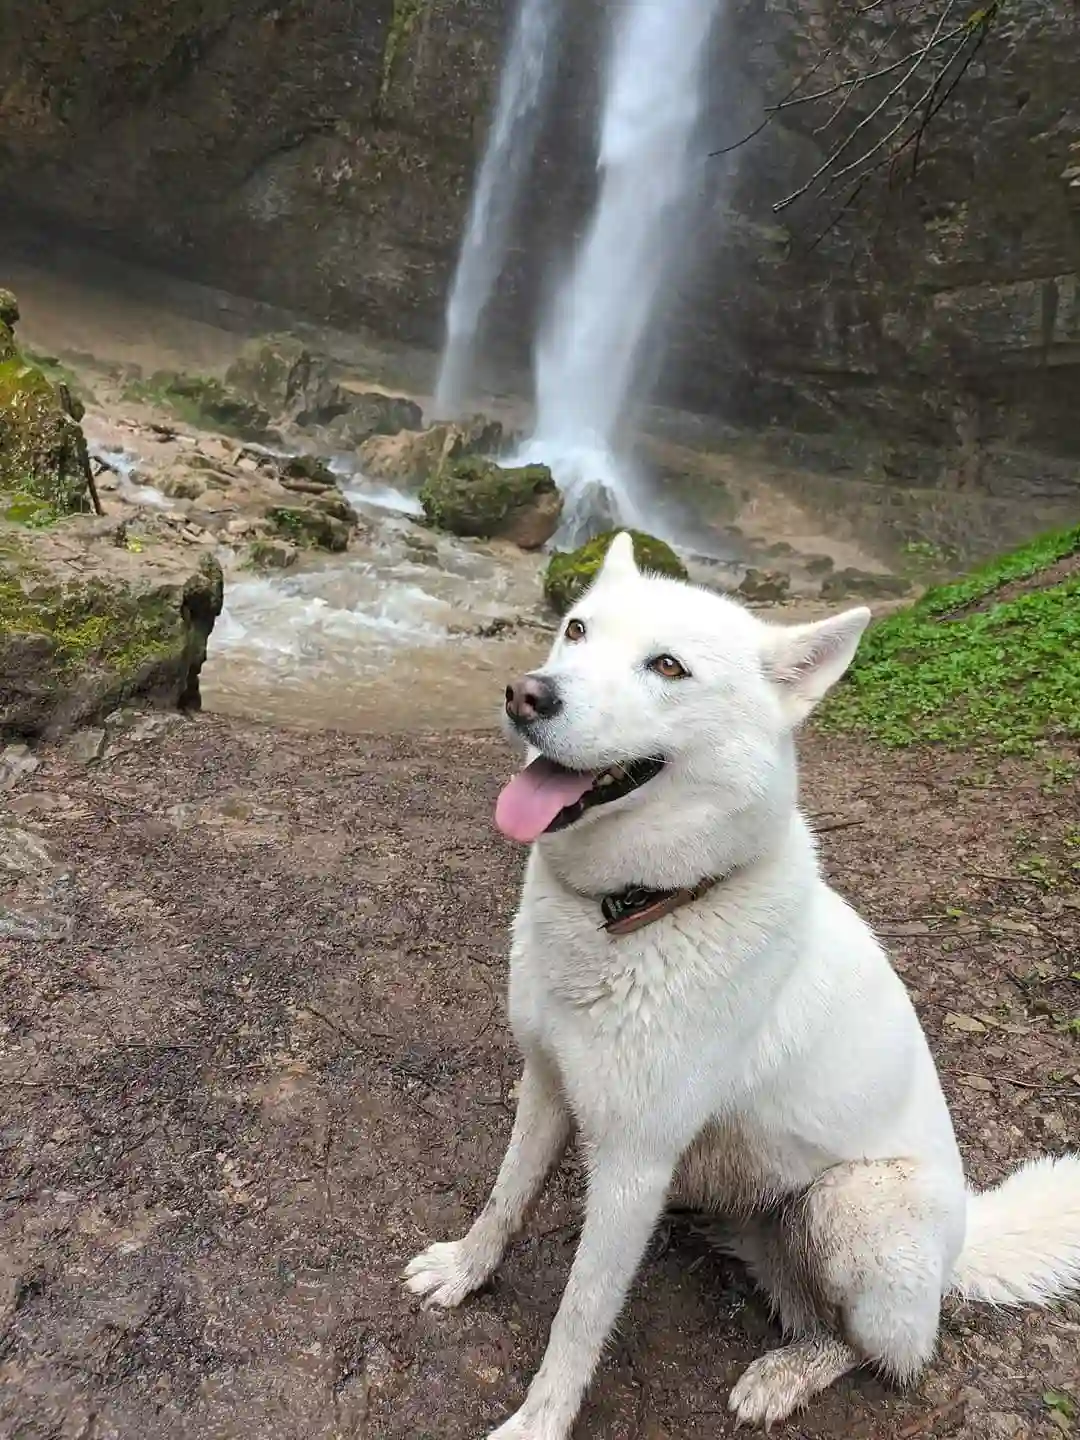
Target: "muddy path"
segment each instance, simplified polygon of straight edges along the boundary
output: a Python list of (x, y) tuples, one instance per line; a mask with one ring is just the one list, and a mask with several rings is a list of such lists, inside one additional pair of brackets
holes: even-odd
[[(207, 716), (120, 729), (92, 765), (72, 749), (46, 752), (4, 792), (0, 1068), (0, 1435), (38, 1440), (478, 1440), (516, 1404), (537, 1364), (575, 1247), (580, 1170), (569, 1160), (491, 1288), (451, 1316), (420, 1312), (397, 1283), (402, 1264), (428, 1240), (459, 1234), (485, 1195), (509, 1131), (517, 1066), (502, 1018), (506, 935), (522, 858), (493, 833), (489, 816), (508, 756), (488, 734), (383, 739), (282, 731)], [(1034, 763), (987, 776), (954, 762), (880, 753), (811, 737), (806, 746), (806, 789), (831, 873), (884, 932), (930, 1031), (975, 1179), (987, 1183), (1032, 1151), (1060, 1149), (1080, 1132), (1080, 1051), (1059, 1020), (1075, 1004), (1080, 915), (1066, 842), (1075, 800)], [(740, 1271), (682, 1222), (662, 1227), (578, 1428), (582, 1440), (692, 1440), (731, 1433), (724, 1397), (739, 1369), (773, 1339), (768, 1317)], [(997, 1316), (971, 1309), (949, 1312), (939, 1360), (916, 1392), (900, 1396), (863, 1375), (848, 1381), (779, 1433), (789, 1437), (1059, 1436), (1043, 1393), (1080, 1386), (1080, 1306), (1047, 1315)]]

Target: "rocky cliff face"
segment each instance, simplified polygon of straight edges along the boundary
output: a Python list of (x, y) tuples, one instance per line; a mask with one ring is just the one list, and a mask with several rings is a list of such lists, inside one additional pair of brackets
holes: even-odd
[[(828, 463), (844, 455), (862, 475), (920, 485), (948, 478), (957, 485), (1075, 497), (1080, 446), (1080, 298), (1080, 110), (1080, 26), (1074, 6), (1004, 0), (1001, 17), (966, 79), (930, 132), (914, 181), (882, 171), (845, 220), (809, 249), (828, 212), (818, 204), (773, 215), (772, 203), (810, 174), (828, 150), (819, 110), (787, 110), (730, 161), (703, 170), (697, 269), (672, 320), (665, 397), (710, 413), (827, 436)], [(115, 0), (60, 0), (48, 7), (8, 4), (0, 9), (0, 202), (5, 212), (52, 220), (190, 276), (345, 324), (361, 322), (388, 336), (434, 346), (509, 16), (504, 0)], [(826, 88), (861, 53), (888, 64), (918, 40), (918, 29), (852, 39), (840, 0), (737, 0), (713, 58), (717, 95), (706, 138), (726, 145), (810, 63)], [(522, 359), (545, 267), (587, 210), (591, 162), (580, 140), (593, 121), (596, 83), (595, 32), (608, 7), (584, 0), (566, 8), (571, 31), (523, 227), (530, 239), (511, 264), (492, 331), (500, 356)], [(881, 92), (853, 97), (851, 116), (865, 116)]]

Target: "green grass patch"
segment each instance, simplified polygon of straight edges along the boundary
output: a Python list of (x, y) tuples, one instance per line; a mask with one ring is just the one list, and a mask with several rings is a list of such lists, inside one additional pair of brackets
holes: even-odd
[[(820, 722), (826, 729), (860, 731), (889, 746), (933, 743), (1013, 754), (1030, 753), (1039, 743), (1080, 739), (1080, 573), (1075, 572), (1054, 585), (1026, 590), (993, 603), (993, 594), (1011, 584), (1031, 579), (1066, 557), (1080, 552), (1080, 526), (1043, 536), (987, 564), (958, 581), (929, 590), (915, 606), (882, 619), (869, 630), (849, 674), (823, 708)], [(989, 601), (982, 610), (964, 614), (965, 609)]]

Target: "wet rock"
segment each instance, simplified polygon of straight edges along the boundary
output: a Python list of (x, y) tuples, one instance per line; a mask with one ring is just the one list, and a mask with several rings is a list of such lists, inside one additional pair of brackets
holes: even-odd
[(783, 600), (789, 592), (791, 583), (790, 576), (785, 572), (774, 570), (764, 570), (753, 568), (748, 569), (738, 587), (738, 594), (740, 598), (752, 603), (775, 603)]
[(106, 731), (100, 727), (86, 727), (75, 732), (69, 741), (68, 750), (75, 759), (83, 763), (92, 763), (100, 759), (104, 755), (106, 746)]
[[(590, 585), (598, 572), (609, 547), (618, 531), (613, 530), (596, 537), (574, 551), (554, 553), (547, 567), (543, 583), (545, 598), (558, 615), (564, 614)], [(688, 578), (686, 567), (675, 552), (664, 542), (643, 532), (631, 531), (636, 562), (642, 570), (683, 580)]]
[(288, 456), (278, 464), (278, 473), (281, 483), (288, 488), (295, 487), (303, 483), (323, 489), (336, 489), (336, 478), (325, 461), (316, 456), (301, 455)]
[(416, 403), (406, 397), (378, 391), (354, 391), (342, 386), (338, 391), (345, 408), (327, 424), (329, 439), (343, 449), (352, 449), (377, 436), (392, 436), (401, 432), (418, 431), (423, 423), (422, 411)]
[(89, 467), (86, 443), (74, 411), (80, 410), (64, 386), (54, 385), (41, 369), (27, 361), (13, 344), (6, 346), (0, 333), (0, 364), (0, 519), (35, 527), (53, 522), (57, 517), (91, 509), (88, 489)]
[(129, 386), (129, 393), (132, 398), (164, 406), (195, 428), (214, 429), (243, 438), (258, 439), (270, 435), (270, 413), (264, 406), (233, 389), (218, 378), (160, 370), (151, 375), (148, 380)]
[(802, 564), (808, 575), (815, 576), (826, 575), (834, 570), (834, 562), (831, 556), (823, 554), (813, 554), (803, 557)]
[(0, 751), (0, 791), (10, 790), (24, 777), (32, 774), (40, 767), (40, 762), (26, 744), (10, 744)]
[(821, 586), (821, 598), (830, 601), (842, 599), (848, 596), (857, 595), (868, 597), (895, 598), (908, 594), (910, 589), (909, 582), (893, 574), (861, 571), (850, 566), (836, 571), (826, 577)]
[(367, 477), (413, 490), (438, 477), (448, 464), (468, 456), (494, 456), (500, 453), (504, 444), (504, 432), (500, 422), (477, 415), (460, 422), (435, 424), (421, 431), (372, 438), (359, 447), (358, 456), (361, 468)]
[(222, 604), (222, 576), (217, 562), (207, 554), (199, 562), (159, 544), (152, 556), (80, 536), (79, 521), (68, 521), (52, 531), (12, 537), (12, 527), (0, 528), (0, 735), (25, 737), (63, 732), (96, 721), (133, 697), (163, 708), (194, 708), (199, 704), (199, 677), (208, 637)]
[(292, 418), (298, 410), (307, 408), (321, 384), (331, 384), (327, 363), (317, 359), (302, 341), (289, 335), (269, 335), (248, 343), (225, 373), (225, 383), (237, 393), (247, 397), (263, 407), (272, 415)]
[(353, 526), (348, 521), (330, 513), (326, 508), (316, 503), (306, 505), (276, 506), (267, 511), (267, 521), (281, 538), (300, 548), (318, 548), (337, 553), (344, 551), (348, 545)]
[(299, 553), (296, 545), (284, 539), (258, 539), (249, 544), (244, 562), (251, 568), (257, 570), (277, 570), (289, 568), (296, 563)]
[(562, 511), (562, 498), (546, 465), (504, 467), (473, 454), (443, 465), (438, 474), (428, 479), (419, 494), (428, 521), (457, 535), (509, 540), (524, 549), (539, 549), (556, 531)]
[(271, 335), (249, 343), (225, 373), (226, 385), (260, 405), (281, 422), (309, 429), (324, 429), (342, 448), (352, 448), (374, 435), (390, 435), (406, 429), (417, 429), (423, 423), (420, 407), (406, 397), (379, 390), (361, 390), (335, 379), (335, 365), (328, 357), (315, 354), (300, 340), (290, 335)]

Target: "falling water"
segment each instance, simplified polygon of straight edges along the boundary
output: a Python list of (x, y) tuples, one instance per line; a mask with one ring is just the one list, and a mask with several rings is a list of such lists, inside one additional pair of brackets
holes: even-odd
[(552, 40), (562, 0), (521, 0), (516, 26), (504, 66), (494, 117), (471, 205), (447, 311), (447, 334), (435, 392), (435, 413), (446, 418), (458, 414), (467, 399), (480, 324), (503, 265), (513, 213), (535, 144)]
[(537, 348), (537, 423), (528, 451), (551, 465), (566, 499), (560, 541), (573, 543), (606, 520), (641, 524), (641, 494), (630, 469), (615, 453), (619, 427), (641, 385), (645, 348), (651, 339), (678, 256), (695, 174), (693, 143), (704, 100), (704, 58), (718, 0), (627, 0), (613, 9), (614, 24), (603, 105), (598, 161), (601, 185), (589, 230), (547, 317)]

